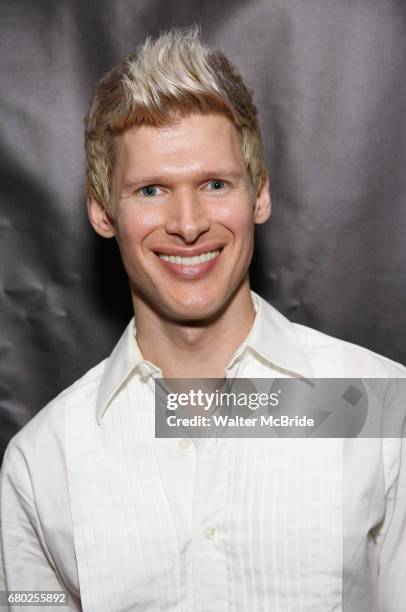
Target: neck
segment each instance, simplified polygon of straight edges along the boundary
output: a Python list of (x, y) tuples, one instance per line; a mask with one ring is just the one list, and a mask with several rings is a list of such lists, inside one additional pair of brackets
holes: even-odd
[(233, 354), (248, 335), (255, 318), (255, 310), (251, 298), (248, 282), (241, 286), (217, 316), (201, 324), (194, 322), (178, 322), (165, 319), (143, 301), (133, 298), (137, 332), (137, 340), (143, 357), (161, 369), (165, 378), (222, 378)]

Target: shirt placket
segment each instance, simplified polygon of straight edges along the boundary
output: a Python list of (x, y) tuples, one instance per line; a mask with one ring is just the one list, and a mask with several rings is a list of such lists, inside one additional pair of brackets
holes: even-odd
[[(231, 594), (232, 588), (227, 563), (228, 540), (229, 536), (226, 527), (226, 512), (228, 483), (233, 466), (230, 461), (230, 445), (233, 441), (222, 438), (205, 438), (200, 440), (197, 446), (197, 458), (193, 504), (193, 568), (195, 603), (195, 612), (224, 612), (231, 609), (232, 598)], [(241, 357), (236, 357), (226, 370), (226, 377), (228, 381), (233, 380), (237, 375), (241, 361)]]
[(223, 612), (228, 609), (228, 592), (226, 558), (227, 534), (225, 530), (224, 514), (228, 466), (227, 457), (227, 439), (200, 439), (198, 447), (193, 503), (192, 543), (193, 555), (194, 607), (195, 612)]

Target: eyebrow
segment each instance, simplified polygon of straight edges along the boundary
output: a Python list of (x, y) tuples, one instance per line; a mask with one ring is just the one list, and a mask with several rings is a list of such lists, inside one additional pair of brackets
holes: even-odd
[[(194, 173), (191, 173), (193, 182), (201, 182), (213, 178), (242, 178), (243, 175), (240, 170), (232, 169), (222, 169), (206, 170)], [(171, 176), (157, 175), (149, 175), (144, 176), (135, 176), (128, 179), (123, 186), (123, 191), (127, 191), (136, 186), (147, 185), (164, 184), (171, 180)]]

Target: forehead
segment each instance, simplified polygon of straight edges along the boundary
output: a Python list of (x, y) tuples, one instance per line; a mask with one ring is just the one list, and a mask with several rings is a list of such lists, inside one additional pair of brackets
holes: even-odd
[(121, 174), (136, 170), (139, 175), (152, 170), (156, 172), (179, 168), (201, 170), (227, 166), (235, 170), (245, 167), (239, 135), (234, 125), (226, 116), (219, 114), (191, 114), (177, 120), (170, 124), (158, 127), (145, 125), (133, 127), (129, 129), (117, 138), (115, 150), (115, 170)]

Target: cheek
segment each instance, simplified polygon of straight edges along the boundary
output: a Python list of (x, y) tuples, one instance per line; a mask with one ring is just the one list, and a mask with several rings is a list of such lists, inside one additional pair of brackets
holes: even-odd
[(132, 252), (141, 248), (145, 239), (160, 225), (160, 214), (157, 209), (144, 207), (137, 209), (128, 207), (123, 209), (117, 217), (117, 240), (122, 251), (127, 252)]
[(217, 218), (218, 222), (224, 225), (228, 230), (232, 232), (236, 240), (250, 239), (253, 233), (254, 221), (254, 208), (252, 202), (245, 200), (235, 200), (234, 202), (230, 202), (227, 206), (221, 207), (217, 212)]

